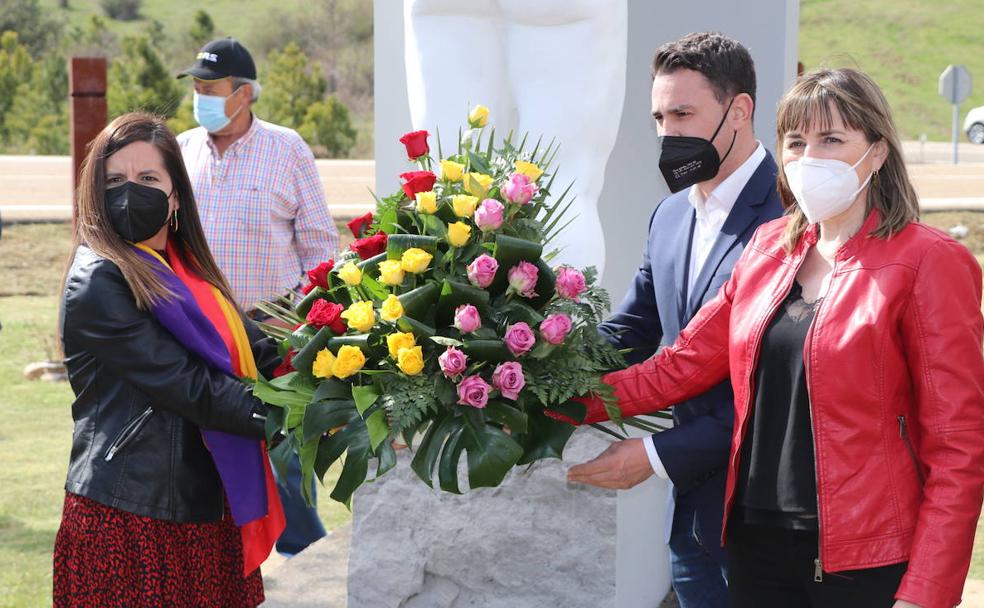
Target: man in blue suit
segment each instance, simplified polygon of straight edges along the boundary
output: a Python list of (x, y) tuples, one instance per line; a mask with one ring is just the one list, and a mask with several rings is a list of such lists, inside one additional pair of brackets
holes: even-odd
[[(738, 42), (719, 34), (699, 32), (659, 47), (653, 61), (652, 111), (661, 141), (660, 170), (673, 194), (659, 203), (650, 219), (647, 247), (629, 292), (613, 316), (600, 329), (617, 347), (634, 349), (627, 358), (634, 363), (648, 358), (661, 346), (670, 345), (702, 305), (712, 298), (731, 274), (734, 265), (757, 227), (783, 213), (776, 187), (777, 165), (754, 135), (752, 122), (755, 100), (755, 69), (748, 51)], [(682, 608), (728, 606), (725, 556), (720, 543), (725, 477), (733, 423), (733, 396), (730, 383), (725, 381), (699, 397), (673, 407), (674, 428), (648, 437), (615, 443), (593, 461), (570, 468), (569, 479), (602, 487), (628, 489), (655, 474), (673, 482), (675, 505), (670, 541), (673, 586)]]

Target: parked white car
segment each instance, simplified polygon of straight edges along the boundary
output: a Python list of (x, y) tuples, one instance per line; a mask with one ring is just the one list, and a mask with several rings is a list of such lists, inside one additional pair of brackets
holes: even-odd
[(978, 144), (984, 144), (984, 106), (980, 106), (969, 111), (965, 119), (963, 127), (969, 140), (973, 143)]

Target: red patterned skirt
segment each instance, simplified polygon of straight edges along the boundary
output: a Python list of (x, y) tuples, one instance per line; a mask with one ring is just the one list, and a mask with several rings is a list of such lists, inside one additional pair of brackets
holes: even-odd
[(258, 569), (248, 576), (243, 576), (242, 542), (239, 531), (228, 514), (222, 521), (205, 523), (177, 523), (141, 516), (104, 505), (78, 495), (67, 492), (61, 522), (54, 544), (53, 607), (195, 607), (254, 607), (264, 601), (262, 576)]

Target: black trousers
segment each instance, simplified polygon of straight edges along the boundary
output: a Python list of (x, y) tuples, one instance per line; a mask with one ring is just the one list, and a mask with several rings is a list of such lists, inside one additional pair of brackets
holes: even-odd
[(822, 582), (814, 582), (815, 566), (818, 550), (818, 536), (816, 532), (796, 531), (773, 526), (744, 524), (735, 517), (729, 524), (726, 546), (729, 578), (729, 595), (732, 608), (891, 608), (894, 603), (894, 595), (907, 568), (907, 562), (874, 568), (834, 573), (823, 572)]

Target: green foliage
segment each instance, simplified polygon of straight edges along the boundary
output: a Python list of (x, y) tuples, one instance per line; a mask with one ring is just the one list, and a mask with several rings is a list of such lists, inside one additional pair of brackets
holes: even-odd
[(138, 110), (150, 111), (169, 118), (176, 115), (184, 90), (171, 72), (166, 69), (152, 42), (153, 33), (140, 36), (128, 36), (123, 39), (121, 56), (115, 59), (110, 67), (108, 76), (109, 82), (107, 100), (110, 117), (115, 117), (127, 112)]
[(303, 122), (298, 130), (300, 134), (310, 146), (323, 149), (326, 157), (335, 158), (346, 157), (349, 151), (355, 143), (357, 133), (350, 121), (348, 108), (340, 102), (335, 95), (330, 95), (326, 100), (315, 102), (309, 106), (305, 114)]
[(67, 54), (98, 57), (102, 56), (111, 57), (118, 53), (119, 40), (117, 35), (109, 29), (104, 18), (93, 13), (83, 25), (73, 26), (68, 33), (67, 42)]
[(215, 26), (210, 14), (201, 8), (194, 13), (192, 26), (189, 31), (189, 37), (191, 42), (194, 47), (199, 48), (205, 45), (206, 43), (215, 38)]
[(0, 5), (0, 33), (7, 31), (17, 32), (22, 44), (26, 46), (31, 56), (36, 57), (42, 56), (56, 46), (62, 30), (62, 25), (43, 11), (38, 0), (4, 0)]
[(101, 0), (100, 4), (106, 15), (111, 18), (122, 21), (131, 21), (140, 18), (140, 11), (142, 4), (142, 0)]
[(405, 430), (414, 428), (421, 423), (426, 415), (437, 413), (438, 401), (434, 379), (421, 375), (415, 376), (393, 375), (385, 377), (382, 383), (385, 390), (379, 399), (387, 413), (391, 429), (394, 435), (401, 433)]
[(69, 152), (67, 107), (64, 101), (67, 97), (68, 83), (66, 64), (57, 56), (51, 56), (34, 65), (31, 81), (18, 85), (14, 99), (4, 125), (10, 145), (7, 150), (24, 154), (65, 154)]
[[(33, 66), (31, 57), (26, 47), (20, 43), (17, 32), (11, 31), (5, 31), (0, 36), (0, 120), (6, 122), (10, 110), (13, 105), (19, 84), (31, 81)], [(3, 128), (2, 134), (6, 137), (6, 129)]]
[(263, 81), (264, 87), (263, 95), (257, 105), (257, 113), (266, 120), (295, 129), (299, 128), (303, 123), (309, 107), (323, 99), (327, 89), (327, 83), (320, 64), (311, 62), (307, 55), (294, 42), (290, 42), (281, 50), (275, 49), (267, 56), (265, 74)]

